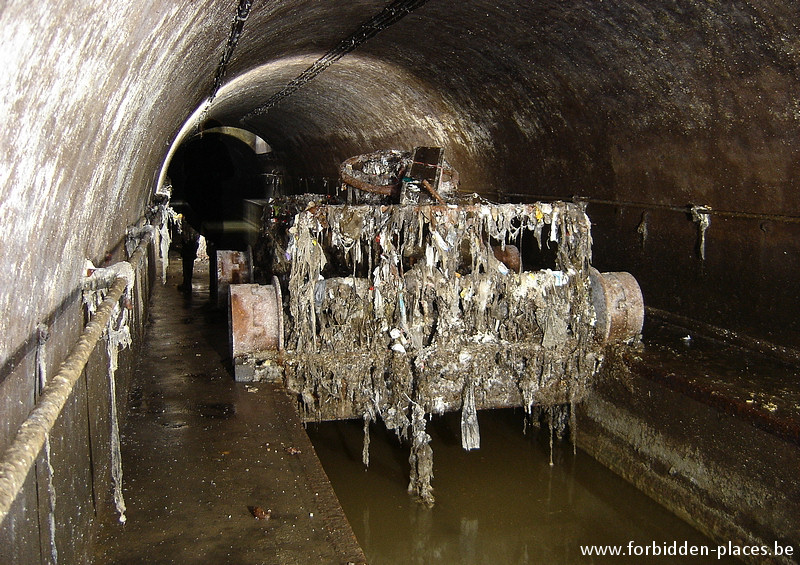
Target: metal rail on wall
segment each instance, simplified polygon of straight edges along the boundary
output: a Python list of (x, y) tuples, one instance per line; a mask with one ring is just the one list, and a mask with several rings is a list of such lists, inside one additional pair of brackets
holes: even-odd
[[(90, 356), (106, 329), (114, 308), (118, 303), (130, 281), (119, 274), (113, 281), (104, 300), (88, 323), (55, 376), (50, 379), (39, 398), (38, 402), (27, 418), (20, 426), (12, 442), (5, 450), (0, 461), (0, 526), (4, 522), (27, 477), (74, 388), (81, 376)], [(152, 239), (152, 231), (146, 231), (128, 260), (137, 271)]]
[[(552, 195), (535, 195), (516, 193), (503, 193), (503, 197), (510, 198), (528, 199), (534, 201), (565, 200), (571, 200), (575, 202), (583, 202), (594, 204), (642, 209), (647, 210), (661, 210), (678, 212), (686, 214), (691, 214), (693, 206), (689, 205), (682, 206), (628, 201), (611, 200), (577, 196), (570, 198)], [(746, 212), (714, 209), (709, 207), (700, 207), (704, 214), (709, 214), (715, 216), (753, 219), (792, 223), (800, 223), (800, 216), (781, 214)]]

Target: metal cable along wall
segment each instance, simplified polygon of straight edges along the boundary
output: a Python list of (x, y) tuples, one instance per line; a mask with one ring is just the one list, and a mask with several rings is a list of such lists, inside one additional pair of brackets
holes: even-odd
[[(725, 217), (743, 218), (790, 223), (800, 223), (800, 216), (775, 213), (767, 213), (747, 212), (731, 210), (718, 210), (707, 206), (675, 205), (592, 198), (576, 195), (571, 198), (572, 201), (593, 204), (650, 210), (672, 211), (690, 215), (693, 207), (698, 209), (704, 214)], [(546, 201), (571, 200), (563, 196), (551, 195), (540, 195), (517, 193), (503, 193), (504, 197), (525, 202), (530, 201)]]

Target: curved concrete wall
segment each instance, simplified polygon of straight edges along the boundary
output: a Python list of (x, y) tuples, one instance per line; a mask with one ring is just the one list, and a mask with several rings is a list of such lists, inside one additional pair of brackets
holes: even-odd
[[(676, 206), (703, 204), (718, 210), (797, 216), (800, 209), (800, 109), (796, 97), (800, 56), (798, 6), (792, 2), (572, 2), (505, 3), (444, 0), (427, 2), (356, 49), (264, 114), (257, 108), (314, 61), (387, 5), (382, 1), (323, 4), (315, 1), (255, 4), (251, 7), (209, 115), (256, 132), (284, 154), (294, 175), (334, 175), (337, 163), (350, 155), (383, 147), (409, 148), (418, 143), (440, 143), (461, 173), (464, 189), (511, 201), (526, 195), (585, 196), (605, 200)], [(154, 187), (156, 174), (178, 129), (210, 94), (237, 8), (231, 2), (152, 2), (76, 2), (64, 7), (9, 1), (0, 16), (5, 76), (0, 86), (8, 128), (2, 139), (2, 222), (6, 229), (1, 250), (0, 332), (5, 336), (2, 359), (7, 359), (77, 284), (83, 258), (98, 260), (122, 238), (121, 227), (138, 219)], [(649, 304), (767, 335), (774, 316), (787, 331), (771, 332), (776, 341), (798, 344), (800, 329), (777, 303), (792, 296), (784, 290), (797, 270), (796, 225), (782, 220), (714, 220), (707, 236), (707, 261), (697, 261), (697, 229), (684, 214), (654, 211), (645, 253), (636, 255), (641, 209), (602, 210), (598, 203), (589, 207), (597, 221), (596, 259), (604, 268), (630, 268), (642, 281)], [(734, 302), (716, 295), (718, 284), (736, 278)]]
[[(235, 24), (236, 2), (212, 0), (77, 0), (67, 3), (7, 1), (0, 8), (1, 77), (0, 106), (7, 125), (0, 143), (0, 336), (0, 382), (8, 381), (31, 354), (36, 324), (61, 317), (80, 318), (77, 290), (86, 258), (99, 262), (118, 255), (125, 228), (139, 219), (151, 198), (169, 147), (196, 111), (258, 134), (285, 156), (290, 175), (335, 175), (337, 163), (354, 154), (390, 147), (406, 149), (425, 143), (444, 145), (449, 161), (460, 171), (464, 189), (502, 200), (582, 196), (591, 198), (589, 212), (595, 223), (595, 263), (603, 270), (630, 270), (641, 282), (647, 304), (793, 346), (800, 345), (800, 311), (794, 290), (800, 266), (800, 72), (800, 8), (795, 0), (554, 1), (520, 2), (429, 0), (346, 55), (266, 112), (262, 106), (301, 72), (386, 7), (386, 0), (343, 2), (239, 2), (246, 21)], [(698, 228), (684, 208), (690, 204), (710, 205), (717, 212), (706, 235), (704, 261), (698, 254)], [(9, 403), (31, 404), (24, 379), (2, 393)], [(0, 447), (27, 410), (5, 411)], [(66, 348), (79, 328), (64, 323), (70, 329), (53, 351)], [(231, 31), (241, 31), (232, 50)]]
[(7, 361), (26, 341), (37, 324), (52, 313), (79, 286), (85, 258), (99, 263), (124, 239), (125, 227), (140, 218), (153, 190), (154, 178), (177, 129), (211, 87), (217, 56), (227, 37), (230, 15), (214, 2), (92, 2), (87, 0), (58, 5), (51, 3), (7, 2), (0, 13), (0, 44), (4, 45), (3, 60), (4, 76), (0, 83), (2, 110), (7, 126), (1, 140), (0, 220), (6, 234), (0, 242), (0, 333), (3, 337), (1, 362)]
[[(223, 48), (230, 24), (230, 11), (211, 2), (99, 2), (91, 1), (30, 3), (12, 0), (0, 6), (0, 39), (3, 76), (0, 80), (0, 109), (7, 125), (0, 139), (0, 223), (4, 230), (0, 248), (0, 451), (9, 445), (17, 429), (33, 407), (36, 384), (36, 326), (48, 325), (51, 336), (45, 349), (49, 375), (53, 376), (84, 324), (80, 290), (86, 258), (98, 263), (121, 260), (125, 228), (139, 220), (150, 200), (158, 170), (175, 133), (211, 86), (218, 57), (207, 54)], [(57, 495), (55, 536), (62, 562), (85, 562), (92, 517), (108, 515), (113, 507), (109, 502), (108, 381), (101, 352), (95, 354), (50, 437)], [(0, 560), (9, 563), (47, 562), (47, 514), (37, 502), (37, 486), (42, 493), (42, 466), (32, 473), (0, 531)], [(120, 357), (119, 385), (122, 391), (131, 367), (127, 353)]]

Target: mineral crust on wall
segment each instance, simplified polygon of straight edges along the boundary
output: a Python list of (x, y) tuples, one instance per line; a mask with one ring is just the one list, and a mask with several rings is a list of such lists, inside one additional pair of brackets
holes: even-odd
[[(380, 419), (411, 445), (411, 492), (431, 504), (432, 453), (425, 427), (425, 415), (462, 410), (462, 445), (467, 449), (479, 447), (476, 409), (522, 406), (528, 411), (574, 403), (584, 397), (603, 359), (602, 346), (596, 338), (589, 272), (591, 257), (590, 222), (581, 203), (492, 204), (476, 197), (458, 204), (413, 204), (329, 205), (316, 196), (296, 196), (273, 202), (264, 225), (264, 245), (269, 248), (267, 269), (283, 286), (285, 342), (283, 351), (261, 354), (253, 363), (282, 366), (286, 387), (298, 396), (307, 419), (364, 418), (366, 433), (370, 421)], [(541, 247), (554, 249), (554, 268), (526, 272), (519, 249), (526, 233)], [(365, 435), (364, 463), (368, 463), (368, 439)]]

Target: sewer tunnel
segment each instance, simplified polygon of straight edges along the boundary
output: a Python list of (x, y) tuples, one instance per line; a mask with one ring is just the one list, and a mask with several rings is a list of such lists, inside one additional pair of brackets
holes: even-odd
[[(156, 229), (143, 229), (176, 149), (196, 135), (207, 120), (249, 132), (268, 143), (275, 166), (257, 170), (282, 177), (293, 192), (326, 192), (344, 159), (379, 149), (437, 146), (460, 175), (461, 190), (498, 203), (570, 202), (583, 204), (592, 223), (593, 263), (600, 271), (628, 271), (639, 281), (648, 311), (642, 350), (614, 358), (612, 378), (578, 409), (580, 447), (715, 539), (735, 545), (798, 546), (796, 480), (780, 472), (797, 468), (798, 305), (794, 290), (798, 264), (798, 74), (798, 7), (792, 2), (561, 2), (515, 3), (428, 1), (363, 2), (328, 6), (312, 3), (208, 2), (74, 3), (65, 8), (9, 1), (0, 15), (7, 73), (1, 83), (3, 109), (14, 125), (3, 134), (2, 218), (4, 227), (0, 300), (2, 449), (12, 447), (21, 425), (40, 402), (40, 391), (68, 356), (87, 319), (82, 290), (87, 267), (108, 267), (130, 257), (125, 244), (138, 233), (161, 241)], [(12, 487), (2, 534), (9, 562), (40, 562), (55, 538), (63, 561), (88, 550), (84, 532), (104, 510), (113, 480), (106, 363), (94, 359), (62, 406), (55, 430), (39, 436), (36, 461)], [(155, 279), (155, 256), (130, 290), (131, 349), (121, 349), (116, 394), (124, 405)], [(45, 452), (53, 455), (53, 478), (66, 465), (74, 481), (56, 479), (57, 521), (50, 527), (45, 500), (49, 482)], [(241, 197), (267, 196), (267, 181)], [(7, 485), (11, 467), (4, 465), (2, 479)]]

